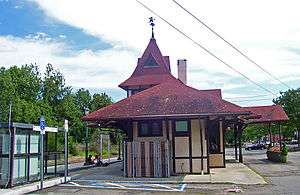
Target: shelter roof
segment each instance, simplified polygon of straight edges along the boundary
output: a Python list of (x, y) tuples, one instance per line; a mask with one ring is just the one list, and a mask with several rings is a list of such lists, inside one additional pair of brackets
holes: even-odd
[(252, 112), (252, 116), (255, 115), (261, 116), (260, 117), (252, 119), (249, 119), (249, 123), (264, 123), (269, 122), (284, 121), (289, 120), (288, 116), (280, 105), (272, 105), (268, 106), (258, 106), (248, 107), (244, 107), (245, 110)]

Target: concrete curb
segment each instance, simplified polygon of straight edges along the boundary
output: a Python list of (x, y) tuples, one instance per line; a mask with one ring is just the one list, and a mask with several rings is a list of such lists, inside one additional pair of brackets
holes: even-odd
[[(1, 194), (4, 195), (19, 195), (28, 193), (40, 190), (40, 182), (33, 182), (35, 183), (27, 184), (19, 186), (9, 189), (4, 189), (0, 191)], [(64, 178), (65, 177), (58, 177), (60, 178), (48, 179), (50, 180), (45, 180), (43, 186), (44, 184), (44, 188), (47, 188), (64, 183), (65, 183)], [(67, 177), (67, 181), (70, 181), (71, 179), (71, 177)]]

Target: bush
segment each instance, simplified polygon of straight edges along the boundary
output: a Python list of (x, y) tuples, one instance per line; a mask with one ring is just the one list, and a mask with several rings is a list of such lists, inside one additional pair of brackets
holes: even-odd
[(284, 142), (281, 152), (281, 154), (286, 156), (288, 153), (288, 148)]
[(275, 162), (280, 162), (284, 163), (287, 162), (287, 158), (288, 150), (286, 145), (285, 146), (285, 143), (280, 151), (280, 147), (278, 146), (271, 147), (271, 148), (267, 150), (267, 156), (268, 160)]

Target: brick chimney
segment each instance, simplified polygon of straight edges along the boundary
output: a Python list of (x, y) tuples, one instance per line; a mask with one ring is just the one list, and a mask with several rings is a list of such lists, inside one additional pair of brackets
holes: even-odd
[(178, 71), (178, 79), (184, 83), (185, 84), (187, 84), (187, 66), (186, 61), (188, 60), (184, 59), (180, 59), (177, 61)]

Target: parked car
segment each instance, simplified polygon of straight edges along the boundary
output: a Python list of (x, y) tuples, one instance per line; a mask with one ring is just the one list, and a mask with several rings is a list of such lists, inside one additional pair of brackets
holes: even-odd
[(253, 143), (255, 144), (251, 144), (245, 147), (246, 150), (262, 150), (267, 148), (265, 144), (259, 143)]
[(290, 144), (292, 144), (293, 145), (298, 144), (298, 140), (291, 140)]

